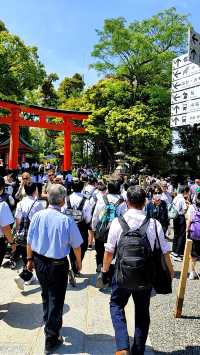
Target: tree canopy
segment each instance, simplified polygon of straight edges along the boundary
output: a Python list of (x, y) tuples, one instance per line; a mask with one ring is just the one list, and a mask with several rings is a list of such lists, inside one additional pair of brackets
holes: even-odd
[(40, 62), (37, 50), (37, 48), (26, 45), (24, 43), (19, 37), (10, 33), (2, 22), (0, 22), (0, 96), (5, 97), (9, 97), (15, 99), (23, 99), (24, 97), (25, 90), (32, 90), (38, 87), (42, 82), (45, 76), (45, 70), (43, 64)]

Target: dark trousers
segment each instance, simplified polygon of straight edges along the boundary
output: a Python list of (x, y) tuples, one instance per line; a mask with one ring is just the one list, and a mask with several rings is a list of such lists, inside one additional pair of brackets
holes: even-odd
[(22, 255), (23, 265), (24, 263), (23, 270), (19, 275), (24, 281), (28, 281), (32, 279), (33, 273), (29, 271), (26, 269), (27, 261), (27, 247), (24, 245), (18, 245), (16, 246), (16, 250), (13, 254), (12, 252), (12, 260), (16, 261)]
[(54, 345), (59, 335), (59, 332), (62, 326), (62, 318), (65, 295), (67, 286), (69, 265), (67, 258), (57, 260), (48, 258), (34, 253), (34, 261), (36, 273), (37, 276), (42, 289), (43, 311), (43, 316), (45, 327), (44, 329), (46, 338), (46, 345), (49, 344)]
[(130, 296), (132, 295), (133, 300), (135, 305), (135, 327), (134, 342), (131, 348), (131, 355), (143, 355), (145, 350), (145, 345), (147, 338), (149, 329), (150, 321), (149, 309), (150, 305), (151, 289), (143, 290), (135, 290), (119, 288), (116, 283), (115, 278), (113, 278), (112, 285), (112, 289), (110, 305), (110, 311), (113, 325), (115, 332), (115, 337), (117, 349), (119, 351), (125, 349), (129, 349), (129, 338), (124, 308), (128, 302)]
[(96, 256), (96, 260), (97, 268), (100, 264), (103, 265), (104, 249), (104, 242), (100, 241), (97, 239), (95, 239), (95, 244)]
[(175, 253), (179, 255), (183, 255), (184, 253), (185, 244), (186, 240), (186, 224), (185, 215), (180, 215), (173, 221), (174, 225), (174, 236), (172, 250)]
[(0, 265), (1, 267), (6, 251), (6, 246), (7, 246), (5, 238), (0, 238)]
[(18, 245), (16, 246), (16, 250), (12, 255), (12, 259), (16, 261), (21, 255), (24, 264), (24, 268), (26, 266), (27, 262), (27, 247), (24, 245)]
[[(81, 224), (83, 225), (79, 225), (79, 229), (82, 237), (83, 239), (83, 243), (81, 245), (81, 259), (82, 261), (84, 257), (88, 247), (88, 225), (85, 223)], [(76, 260), (76, 258), (72, 247), (70, 250), (69, 259), (70, 257), (71, 268), (75, 274), (77, 273)]]

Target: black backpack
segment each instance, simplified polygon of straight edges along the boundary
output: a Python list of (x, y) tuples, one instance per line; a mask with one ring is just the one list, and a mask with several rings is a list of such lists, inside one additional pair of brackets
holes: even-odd
[(146, 289), (151, 287), (154, 279), (155, 272), (155, 268), (153, 258), (153, 253), (148, 239), (146, 233), (149, 223), (149, 219), (146, 217), (139, 229), (133, 230), (129, 227), (123, 216), (118, 219), (123, 230), (117, 247), (116, 257), (115, 272), (115, 279), (119, 287), (124, 288)]
[(23, 216), (22, 217), (20, 222), (19, 231), (16, 232), (16, 241), (17, 245), (19, 245), (26, 246), (27, 242), (28, 229), (29, 229), (30, 224), (30, 220), (29, 216), (32, 209), (34, 205), (38, 200), (36, 199), (31, 206), (27, 214)]

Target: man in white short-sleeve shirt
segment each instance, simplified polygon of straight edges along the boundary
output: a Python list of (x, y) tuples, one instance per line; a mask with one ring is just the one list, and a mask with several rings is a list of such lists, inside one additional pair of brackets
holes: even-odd
[(1, 266), (6, 250), (6, 240), (9, 242), (12, 247), (12, 250), (15, 251), (16, 247), (12, 236), (11, 229), (10, 225), (14, 222), (13, 216), (7, 203), (3, 201), (4, 202), (0, 202), (0, 266)]
[[(148, 334), (150, 319), (149, 311), (151, 292), (151, 288), (136, 288), (132, 289), (124, 288), (120, 288), (117, 283), (114, 275), (112, 282), (112, 290), (110, 304), (110, 312), (115, 333), (115, 337), (117, 350), (116, 355), (143, 354), (145, 350), (145, 345)], [(127, 189), (127, 200), (128, 210), (123, 217), (131, 229), (138, 229), (146, 218), (144, 210), (146, 199), (146, 192), (139, 186), (133, 186)], [(105, 243), (105, 251), (102, 271), (103, 277), (107, 271), (108, 272), (115, 250), (120, 238), (122, 231), (118, 218), (115, 218), (112, 223), (109, 231), (107, 243)], [(135, 305), (135, 332), (134, 341), (130, 351), (129, 337), (124, 309), (131, 295)], [(170, 247), (168, 243), (164, 238), (164, 234), (160, 223), (156, 220), (159, 242), (167, 264), (173, 278), (173, 268), (169, 254), (170, 250)], [(153, 219), (150, 219), (147, 229), (147, 237), (153, 250), (155, 245), (156, 239), (155, 223)]]

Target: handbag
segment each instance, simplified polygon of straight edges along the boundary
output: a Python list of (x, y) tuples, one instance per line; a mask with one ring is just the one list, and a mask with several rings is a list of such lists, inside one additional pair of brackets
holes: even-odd
[(178, 215), (178, 211), (174, 203), (172, 202), (168, 207), (168, 218), (171, 219), (175, 219), (177, 218), (179, 214)]
[(155, 290), (157, 294), (168, 294), (172, 293), (172, 280), (170, 272), (166, 263), (164, 255), (161, 248), (160, 241), (158, 235), (156, 220), (154, 220), (155, 226), (156, 235), (156, 239), (158, 243), (159, 248), (156, 248), (156, 242), (154, 247), (153, 256), (155, 267), (155, 275), (153, 283), (153, 287)]

